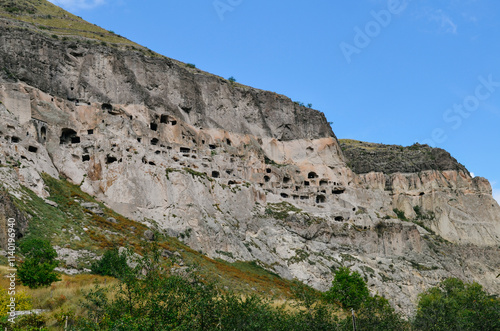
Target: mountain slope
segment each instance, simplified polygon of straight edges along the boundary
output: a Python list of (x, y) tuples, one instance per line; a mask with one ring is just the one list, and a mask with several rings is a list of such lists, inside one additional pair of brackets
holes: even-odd
[[(434, 155), (435, 163), (419, 165), (410, 157), (405, 168), (382, 167), (387, 148), (375, 148), (367, 159), (360, 153), (344, 154), (324, 115), (318, 111), (295, 104), (287, 97), (237, 84), (141, 49), (128, 47), (122, 39), (116, 44), (88, 41), (78, 28), (65, 37), (56, 37), (32, 24), (29, 7), (16, 14), (4, 3), (0, 23), (0, 102), (0, 163), (0, 179), (9, 192), (29, 205), (30, 195), (19, 188), (24, 186), (39, 197), (54, 201), (53, 178), (63, 177), (107, 208), (107, 213), (118, 213), (138, 224), (133, 231), (126, 233), (130, 240), (111, 234), (117, 226), (95, 217), (92, 244), (102, 239), (130, 247), (147, 226), (167, 237), (176, 237), (194, 250), (228, 262), (253, 261), (286, 279), (296, 278), (320, 290), (327, 290), (332, 278), (332, 270), (344, 265), (359, 271), (367, 280), (372, 290), (388, 297), (400, 310), (412, 311), (418, 293), (450, 276), (481, 282), (490, 292), (499, 293), (500, 289), (496, 277), (500, 264), (500, 208), (491, 195), (491, 187), (485, 178), (472, 178), (467, 170), (441, 152)], [(58, 232), (46, 232), (55, 244), (62, 238), (79, 248), (73, 237), (58, 236)], [(33, 233), (46, 222), (31, 215), (28, 231)], [(45, 0), (21, 2), (39, 8), (53, 8)], [(346, 163), (367, 165), (366, 173), (357, 174)], [(92, 210), (74, 212), (92, 220)], [(404, 152), (397, 156), (404, 161), (410, 155)], [(90, 244), (88, 250), (99, 251), (100, 247)], [(64, 23), (69, 27), (74, 17)]]

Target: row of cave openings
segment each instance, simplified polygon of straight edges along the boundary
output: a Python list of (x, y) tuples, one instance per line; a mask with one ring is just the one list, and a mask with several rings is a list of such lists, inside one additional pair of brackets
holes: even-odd
[[(45, 126), (39, 126), (41, 127), (37, 128), (38, 141), (43, 144), (46, 140), (47, 136), (47, 130)], [(12, 135), (13, 136), (7, 135), (6, 134), (5, 138), (9, 143), (14, 144), (18, 144), (22, 142), (22, 140), (20, 137)], [(32, 145), (28, 145), (27, 151), (33, 153), (37, 153), (38, 151), (38, 147)], [(15, 127), (8, 125), (7, 128), (11, 130), (15, 130)], [(3, 132), (0, 131), (0, 136), (3, 136)], [(29, 136), (29, 132), (27, 132), (25, 136)]]
[[(320, 187), (323, 186), (327, 186), (332, 184), (337, 187), (333, 188), (331, 192), (333, 195), (337, 195), (345, 193), (345, 188), (341, 186), (341, 184), (337, 182), (330, 182), (325, 179), (321, 179), (318, 183)], [(307, 180), (303, 182), (305, 187), (311, 186), (311, 183), (315, 183), (319, 176), (314, 172), (309, 172), (307, 176)], [(321, 204), (326, 202), (326, 188), (320, 192), (324, 194), (320, 194), (316, 195), (315, 200), (317, 204)], [(311, 196), (307, 195), (292, 194), (292, 198), (295, 200), (309, 200)], [(266, 171), (267, 175), (264, 176), (264, 182), (269, 182), (272, 180), (269, 174), (273, 173), (271, 168), (267, 168)], [(285, 175), (283, 178), (283, 184), (288, 184), (292, 181), (291, 177)], [(290, 194), (282, 192), (280, 195), (282, 198), (286, 199), (290, 198)], [(301, 186), (295, 186), (295, 191), (299, 191)]]
[[(316, 203), (319, 204), (326, 203), (326, 197), (327, 196), (319, 194), (321, 195), (317, 195), (315, 199)], [(292, 195), (292, 198), (295, 200), (310, 200), (310, 197), (307, 195)], [(290, 197), (290, 195), (286, 193), (281, 193), (280, 196), (285, 199), (289, 199)]]
[[(314, 172), (309, 172), (307, 176), (309, 180), (304, 181), (304, 186), (311, 186), (311, 183), (315, 183), (315, 178), (316, 180), (319, 176)], [(327, 180), (326, 179), (322, 179), (318, 182), (319, 186), (328, 186), (326, 185), (332, 184), (336, 186), (341, 186), (341, 184), (336, 182), (331, 182), (331, 183)], [(339, 187), (339, 188), (333, 190), (331, 194), (339, 194), (344, 193), (345, 189)], [(287, 176), (283, 176), (283, 182), (284, 184), (288, 184), (291, 182), (291, 178)], [(265, 175), (264, 178), (265, 182), (270, 182), (271, 178), (269, 175)], [(269, 174), (273, 171), (269, 168), (267, 168), (266, 171), (267, 174)], [(297, 188), (296, 186), (296, 190), (298, 190)]]
[[(60, 144), (77, 144), (81, 142), (81, 138), (77, 134), (75, 130), (68, 128), (64, 128), (61, 133), (60, 140)], [(304, 182), (304, 186), (310, 186), (319, 176), (314, 172), (309, 172), (307, 177), (309, 180)], [(160, 123), (167, 124), (176, 125), (177, 121), (173, 120), (169, 121), (168, 115), (160, 115)], [(109, 164), (122, 161), (111, 155), (107, 155), (106, 159), (106, 163)], [(186, 147), (180, 147), (179, 152), (183, 154), (187, 154), (191, 152), (196, 153), (196, 151)], [(326, 196), (321, 194), (316, 196), (316, 203), (326, 203)], [(308, 196), (292, 195), (294, 199), (307, 200), (311, 198)], [(211, 178), (220, 178), (220, 172), (215, 170), (211, 172)], [(344, 189), (342, 188), (332, 190), (332, 194), (340, 194), (344, 193)], [(156, 131), (158, 128), (158, 124), (151, 121), (150, 126), (151, 130)], [(323, 179), (319, 181), (319, 186), (326, 186), (330, 183), (327, 180)], [(102, 110), (112, 110), (112, 106), (109, 104), (102, 104)], [(90, 161), (90, 155), (85, 154), (81, 157), (83, 162)], [(283, 183), (287, 184), (291, 181), (291, 177), (285, 176), (283, 179)], [(151, 140), (151, 145), (158, 145), (159, 141), (156, 137)], [(155, 162), (143, 159), (143, 163), (155, 166)], [(212, 151), (218, 147), (213, 144), (209, 144), (209, 147)], [(281, 198), (289, 198), (290, 196), (285, 193), (281, 193)], [(265, 182), (269, 182), (271, 179), (267, 174), (264, 177)], [(86, 132), (90, 135), (93, 135), (93, 130), (91, 129)], [(226, 144), (231, 145), (231, 141), (226, 138)], [(268, 167), (266, 171), (269, 175), (272, 171)], [(340, 185), (339, 183), (333, 182), (333, 185)], [(141, 142), (141, 138), (137, 138), (138, 142)], [(168, 150), (172, 148), (167, 145)], [(299, 190), (297, 186), (295, 190)], [(203, 145), (206, 142), (202, 141)]]

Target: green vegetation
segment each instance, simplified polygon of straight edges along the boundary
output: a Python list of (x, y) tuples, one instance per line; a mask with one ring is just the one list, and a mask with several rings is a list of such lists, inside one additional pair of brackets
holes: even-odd
[(166, 176), (168, 180), (170, 180), (169, 175), (171, 173), (176, 172), (180, 172), (180, 170), (172, 168), (166, 168)]
[(357, 310), (369, 297), (369, 292), (365, 282), (358, 272), (352, 272), (346, 267), (340, 267), (335, 273), (334, 279), (332, 283), (332, 287), (325, 293), (325, 296), (328, 301), (337, 303), (346, 309), (350, 309), (352, 308)]
[(118, 248), (114, 248), (106, 251), (100, 260), (98, 260), (92, 263), (91, 270), (92, 273), (97, 275), (108, 276), (119, 278), (124, 274), (126, 274), (129, 268), (127, 264), (127, 256), (124, 254), (120, 254)]
[(270, 216), (277, 219), (284, 220), (288, 217), (290, 213), (300, 213), (303, 211), (302, 210), (287, 202), (283, 201), (284, 202), (276, 203), (269, 203), (267, 204), (267, 208), (265, 210), (266, 215)]
[(6, 17), (27, 23), (33, 24), (33, 32), (37, 28), (43, 31), (47, 31), (51, 35), (61, 37), (81, 37), (85, 38), (123, 46), (132, 47), (138, 50), (143, 49), (143, 47), (115, 34), (114, 32), (105, 30), (78, 17), (58, 7), (47, 1), (31, 0), (0, 0), (0, 16)]
[(286, 165), (276, 163), (276, 162), (270, 159), (266, 156), (264, 156), (264, 158), (265, 164), (270, 165), (271, 165), (275, 166), (279, 168), (279, 167), (283, 167)]
[(232, 84), (234, 84), (236, 81), (236, 79), (232, 76), (228, 78), (228, 81)]
[(196, 65), (191, 63), (187, 63), (186, 66), (186, 67), (190, 68), (194, 68), (192, 69), (196, 68)]
[(397, 209), (393, 209), (394, 213), (397, 215), (398, 219), (399, 219), (406, 222), (410, 222), (410, 221), (406, 216), (404, 212), (405, 211), (403, 211)]
[[(292, 289), (294, 301), (287, 304), (275, 305), (272, 301), (256, 295), (242, 296), (230, 291), (225, 291), (215, 284), (193, 274), (183, 278), (169, 273), (169, 266), (162, 264), (157, 248), (153, 245), (139, 264), (126, 277), (122, 277), (116, 285), (106, 287), (98, 286), (86, 293), (83, 304), (88, 314), (77, 321), (76, 329), (81, 330), (257, 330), (352, 330), (352, 316), (339, 310), (338, 306), (323, 300), (321, 293), (296, 281)], [(403, 330), (409, 325), (393, 310), (385, 299), (378, 297), (370, 298), (364, 282), (359, 283), (354, 274), (345, 269), (350, 278), (348, 282), (339, 281), (339, 290), (345, 292), (350, 290), (340, 287), (357, 285), (364, 301), (356, 313), (356, 317), (359, 330)], [(254, 264), (249, 264), (253, 268), (260, 268)]]
[(189, 174), (194, 178), (197, 177), (202, 179), (206, 179), (211, 182), (214, 181), (214, 180), (205, 173), (199, 172), (187, 167), (183, 168), (183, 170)]
[(18, 268), (17, 274), (22, 284), (31, 288), (45, 287), (59, 280), (59, 276), (54, 270), (57, 266), (59, 262), (54, 259), (57, 257), (57, 253), (51, 246), (49, 241), (34, 238), (30, 238), (21, 242), (19, 247), (21, 253), (25, 259)]
[(432, 211), (425, 212), (419, 205), (413, 207), (413, 208), (417, 216), (417, 220), (434, 220), (435, 218), (435, 213)]
[[(16, 304), (16, 310), (28, 310), (33, 308), (32, 300), (25, 291), (16, 291), (14, 296)], [(9, 304), (11, 296), (9, 295), (8, 290), (9, 286), (2, 286), (0, 289), (0, 317), (7, 315), (9, 307), (7, 305)], [(6, 281), (10, 282), (10, 279)]]
[(451, 278), (444, 281), (439, 285), (430, 289), (420, 295), (416, 316), (413, 325), (418, 330), (434, 330), (438, 331), (453, 330), (500, 330), (500, 301), (497, 297), (489, 296), (478, 283), (465, 284), (460, 280), (455, 278)]
[[(327, 302), (339, 304), (343, 309), (350, 311), (352, 309), (356, 311), (356, 323), (359, 330), (402, 330), (409, 329), (409, 323), (405, 321), (400, 313), (396, 313), (385, 298), (378, 296), (370, 296), (369, 290), (365, 282), (359, 273), (353, 272), (345, 267), (341, 267), (335, 273), (331, 288), (323, 295)], [(352, 326), (352, 316), (348, 316), (345, 321)]]
[[(71, 184), (67, 180), (54, 178), (46, 174), (41, 174), (47, 190), (50, 194), (49, 200), (56, 202), (58, 206), (54, 207), (48, 204), (27, 188), (23, 188), (21, 193), (23, 197), (19, 199), (12, 197), (15, 204), (20, 210), (30, 216), (28, 231), (28, 237), (50, 240), (51, 244), (78, 250), (84, 249), (101, 256), (107, 251), (116, 247), (126, 247), (135, 253), (142, 254), (145, 244), (141, 237), (147, 228), (144, 224), (130, 220), (108, 208), (97, 201), (91, 196), (81, 191), (79, 186)], [(195, 266), (201, 276), (210, 281), (216, 281), (222, 286), (226, 286), (242, 294), (257, 293), (270, 295), (276, 298), (289, 298), (292, 282), (284, 279), (262, 268), (247, 267), (250, 262), (237, 262), (231, 263), (219, 260), (214, 260), (188, 247), (176, 238), (158, 234), (156, 241), (161, 248), (173, 253), (178, 252), (186, 266)], [(84, 202), (97, 203), (103, 214), (96, 214), (89, 210), (82, 207)], [(93, 260), (81, 259), (78, 263), (77, 269), (90, 268)], [(191, 231), (185, 230), (184, 237), (189, 236)], [(74, 240), (74, 236), (78, 236), (80, 240)], [(198, 173), (191, 173), (197, 178)], [(113, 217), (114, 223), (108, 219)], [(205, 174), (199, 173), (204, 178)]]
[(436, 235), (435, 232), (425, 225), (424, 220), (429, 221), (435, 220), (435, 216), (434, 212), (430, 211), (429, 212), (425, 212), (418, 206), (416, 206), (413, 208), (415, 212), (417, 217), (414, 219), (408, 219), (403, 211), (397, 209), (393, 209), (394, 212), (400, 220), (407, 222), (411, 222), (418, 225), (430, 233), (437, 236), (440, 241), (444, 241), (444, 239), (439, 236)]
[[(113, 275), (116, 279), (91, 275), (61, 276), (62, 281), (53, 283), (52, 288), (29, 290), (27, 302), (33, 302), (32, 307), (53, 310), (36, 319), (51, 328), (62, 327), (67, 315), (74, 330), (158, 330), (177, 327), (181, 329), (260, 330), (352, 330), (352, 317), (349, 308), (354, 308), (358, 330), (425, 330), (443, 315), (457, 314), (463, 330), (485, 329), (488, 322), (493, 326), (498, 316), (498, 299), (485, 294), (477, 284), (451, 287), (458, 290), (431, 289), (421, 296), (417, 318), (406, 322), (395, 312), (384, 298), (367, 295), (366, 284), (360, 275), (345, 268), (337, 270), (332, 288), (324, 295), (302, 284), (285, 280), (265, 269), (258, 262), (240, 262), (228, 263), (221, 260), (213, 260), (191, 249), (176, 239), (159, 234), (154, 249), (149, 249), (139, 236), (130, 235), (131, 230), (138, 234), (146, 228), (98, 204), (104, 214), (101, 216), (81, 207), (82, 202), (98, 202), (67, 181), (42, 175), (52, 200), (58, 204), (58, 209), (50, 206), (27, 189), (22, 192), (26, 197), (16, 201), (32, 214), (28, 236), (20, 244), (36, 235), (54, 242), (64, 242), (71, 227), (86, 226), (88, 230), (78, 234), (82, 239), (77, 246), (101, 254), (103, 258), (92, 266), (93, 273)], [(115, 245), (127, 246), (143, 257), (135, 269), (126, 267), (125, 258), (118, 253)], [(268, 204), (267, 212), (277, 217), (286, 218), (290, 212), (303, 213), (300, 209), (284, 202), (279, 204)], [(179, 259), (190, 269), (195, 268), (196, 272), (179, 278)], [(177, 252), (177, 258), (163, 258), (158, 250)], [(308, 259), (302, 250), (296, 250), (296, 259)], [(445, 313), (430, 314), (425, 310), (443, 309)], [(110, 229), (115, 235), (105, 235), (97, 229)], [(83, 307), (78, 305), (82, 293), (86, 293)], [(107, 217), (114, 217), (117, 223), (108, 221)], [(90, 287), (95, 280), (102, 285)], [(484, 315), (486, 322), (479, 321)], [(355, 260), (349, 256), (344, 260)], [(373, 272), (366, 267), (365, 272)], [(473, 298), (466, 302), (465, 297)]]
[(46, 319), (40, 315), (33, 314), (31, 315), (26, 315), (16, 318), (15, 325), (6, 320), (0, 321), (0, 327), (2, 330), (17, 331), (40, 331), (38, 330), (44, 331), (48, 329), (44, 327), (46, 324)]

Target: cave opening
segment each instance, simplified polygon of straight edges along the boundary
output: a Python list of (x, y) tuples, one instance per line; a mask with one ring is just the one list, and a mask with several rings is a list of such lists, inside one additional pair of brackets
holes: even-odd
[(318, 178), (318, 175), (314, 172), (309, 172), (308, 175), (308, 179), (311, 179)]
[(60, 144), (78, 143), (80, 142), (80, 138), (77, 136), (77, 132), (75, 130), (67, 128), (63, 128), (61, 133), (60, 140)]
[(325, 203), (326, 201), (326, 197), (323, 195), (318, 195), (316, 198), (316, 203)]

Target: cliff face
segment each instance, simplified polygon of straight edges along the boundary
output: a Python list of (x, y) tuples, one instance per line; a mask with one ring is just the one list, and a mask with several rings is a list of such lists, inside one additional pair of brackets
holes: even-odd
[(404, 147), (396, 145), (387, 145), (363, 142), (354, 140), (345, 139), (340, 141), (341, 147), (351, 169), (358, 174), (363, 174), (371, 172), (381, 172), (387, 174), (400, 173), (413, 173), (430, 170), (436, 170), (440, 171), (453, 170), (460, 171), (468, 173), (467, 169), (443, 149), (430, 147), (426, 145), (415, 144), (408, 147)]
[(147, 109), (153, 123), (156, 116), (171, 115), (193, 126), (206, 129), (214, 128), (242, 134), (251, 134), (262, 137), (272, 137), (280, 140), (309, 139), (334, 136), (323, 114), (319, 112), (293, 103), (289, 98), (269, 92), (246, 87), (186, 66), (176, 61), (161, 57), (146, 57), (140, 52), (122, 48), (116, 48), (94, 43), (86, 43), (81, 40), (62, 41), (27, 30), (22, 30), (4, 21), (0, 21), (0, 42), (4, 50), (1, 60), (5, 76), (18, 79), (53, 96), (80, 104), (96, 103), (128, 106), (133, 105)]
[(0, 181), (11, 193), (22, 197), (21, 184), (42, 197), (49, 196), (40, 173), (67, 178), (120, 213), (182, 239), (193, 248), (214, 257), (230, 260), (256, 260), (267, 268), (287, 278), (295, 277), (319, 289), (328, 289), (334, 269), (342, 265), (350, 266), (364, 275), (373, 290), (385, 295), (404, 311), (413, 309), (417, 293), (447, 277), (453, 276), (480, 282), (493, 292), (500, 293), (500, 287), (495, 280), (500, 264), (500, 208), (492, 197), (490, 184), (483, 178), (471, 178), (467, 170), (442, 152), (431, 150), (435, 162), (418, 164), (411, 157), (406, 168), (382, 167), (376, 150), (370, 162), (356, 153), (346, 155), (350, 164), (360, 164), (360, 176), (351, 170), (337, 140), (322, 113), (296, 105), (286, 97), (240, 85), (186, 66), (174, 60), (155, 56), (120, 45), (104, 45), (75, 36), (66, 40), (56, 39), (22, 23), (5, 18), (0, 21), (0, 68), (5, 68), (0, 83), (0, 163)]
[(2, 190), (0, 193), (0, 248), (3, 250), (7, 250), (9, 235), (9, 224), (11, 224), (8, 219), (13, 219), (15, 238), (17, 240), (23, 237), (26, 233), (28, 225), (28, 221), (26, 216), (16, 207), (11, 198), (7, 192)]

